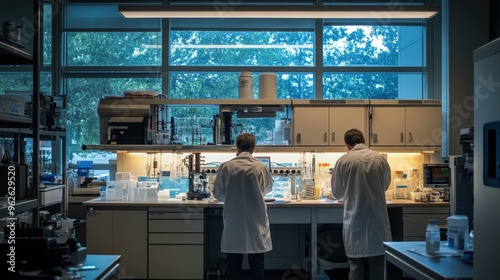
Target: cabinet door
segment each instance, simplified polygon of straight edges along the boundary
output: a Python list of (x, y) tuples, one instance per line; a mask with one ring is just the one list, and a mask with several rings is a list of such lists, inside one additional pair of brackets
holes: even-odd
[(147, 214), (146, 210), (113, 210), (113, 238), (112, 242), (113, 246), (113, 254), (118, 254), (122, 256), (120, 263), (120, 274), (122, 278), (147, 279)]
[(405, 107), (371, 107), (372, 116), (370, 145), (378, 145), (405, 146)]
[(335, 146), (344, 146), (344, 135), (346, 131), (352, 128), (356, 128), (362, 131), (365, 138), (367, 138), (366, 127), (367, 114), (366, 107), (331, 107), (329, 110), (329, 144)]
[(419, 146), (423, 147), (430, 146), (441, 146), (442, 140), (442, 114), (440, 106), (418, 106), (414, 107), (406, 107), (406, 145)]
[(203, 264), (203, 245), (149, 245), (149, 279), (204, 279)]
[(113, 210), (87, 210), (87, 217), (86, 226), (87, 230), (86, 234), (87, 240), (86, 239), (88, 254), (113, 254), (113, 244), (112, 240), (113, 230)]
[(328, 145), (328, 128), (329, 122), (328, 107), (297, 107), (293, 109), (293, 121), (294, 137), (293, 141), (294, 145), (316, 145), (314, 146)]

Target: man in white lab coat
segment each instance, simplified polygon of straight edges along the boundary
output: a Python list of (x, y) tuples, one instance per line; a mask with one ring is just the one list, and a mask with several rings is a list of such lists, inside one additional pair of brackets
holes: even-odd
[(273, 181), (268, 166), (255, 159), (252, 154), (256, 145), (255, 135), (245, 133), (238, 136), (236, 140), (237, 156), (230, 160), (221, 164), (218, 169), (213, 188), (214, 197), (219, 201), (224, 202), (223, 213), (223, 223), (224, 227), (221, 240), (221, 251), (227, 254), (226, 280), (240, 279), (243, 254), (247, 253), (252, 280), (264, 280), (264, 253), (272, 250), (272, 246), (268, 216), (264, 196), (272, 191)]
[(345, 133), (344, 140), (349, 151), (336, 162), (332, 175), (331, 182), (332, 192), (335, 197), (344, 201), (343, 236), (345, 251), (350, 263), (349, 280), (364, 279), (364, 267), (368, 266), (369, 280), (384, 279), (384, 256), (385, 252), (383, 242), (392, 240), (391, 232), (385, 197), (385, 192), (391, 184), (391, 171), (387, 160), (380, 154), (367, 148), (362, 132), (357, 129), (350, 129)]

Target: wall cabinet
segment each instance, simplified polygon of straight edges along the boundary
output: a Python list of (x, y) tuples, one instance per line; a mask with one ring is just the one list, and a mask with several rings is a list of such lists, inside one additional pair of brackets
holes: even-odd
[(294, 135), (293, 142), (295, 146), (345, 146), (344, 139), (344, 135), (347, 130), (353, 128), (360, 129), (366, 136), (367, 120), (367, 106), (351, 107), (338, 107), (334, 106), (316, 107), (305, 107), (299, 106), (293, 108), (293, 131)]
[(371, 120), (371, 125), (370, 146), (413, 146), (420, 147), (425, 150), (426, 147), (433, 148), (431, 147), (441, 146), (441, 135), (442, 131), (441, 124), (442, 115), (441, 110), (441, 106), (371, 106), (370, 110)]
[(96, 210), (90, 209), (87, 214), (87, 248), (89, 254), (108, 254), (121, 255), (120, 270), (120, 275), (121, 279), (147, 279), (147, 210)]

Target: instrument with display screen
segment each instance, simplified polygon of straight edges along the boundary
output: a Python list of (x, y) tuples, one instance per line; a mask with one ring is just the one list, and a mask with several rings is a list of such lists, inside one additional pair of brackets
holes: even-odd
[(423, 175), (424, 187), (431, 188), (449, 188), (451, 179), (449, 164), (443, 164), (423, 164)]
[(269, 156), (255, 156), (255, 160), (256, 159), (261, 162), (265, 164), (268, 168), (269, 171), (271, 171), (271, 160)]

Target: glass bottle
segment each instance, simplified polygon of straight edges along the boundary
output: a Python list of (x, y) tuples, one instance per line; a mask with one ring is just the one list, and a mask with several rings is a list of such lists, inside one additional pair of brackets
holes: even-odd
[(427, 253), (434, 253), (439, 251), (440, 243), (440, 230), (438, 225), (438, 221), (435, 219), (429, 219), (425, 234), (426, 250)]

